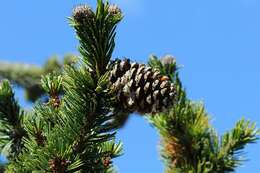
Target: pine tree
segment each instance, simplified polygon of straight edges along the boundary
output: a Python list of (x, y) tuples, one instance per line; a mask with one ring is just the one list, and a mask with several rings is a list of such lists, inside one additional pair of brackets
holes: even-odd
[(122, 142), (115, 142), (115, 136), (118, 128), (124, 125), (131, 113), (136, 112), (144, 117), (157, 129), (161, 136), (161, 152), (162, 158), (165, 163), (165, 173), (218, 173), (231, 172), (244, 161), (241, 157), (244, 148), (247, 144), (256, 142), (259, 136), (259, 131), (254, 124), (244, 119), (238, 121), (233, 129), (222, 136), (218, 136), (210, 123), (209, 117), (202, 103), (192, 101), (188, 98), (180, 80), (178, 73), (179, 68), (174, 57), (168, 55), (160, 59), (155, 56), (151, 57), (148, 65), (132, 62), (128, 59), (119, 60), (119, 59), (112, 60), (112, 56), (115, 45), (116, 27), (123, 17), (122, 12), (118, 6), (98, 0), (95, 12), (87, 5), (79, 5), (73, 10), (72, 15), (69, 19), (71, 25), (75, 30), (79, 43), (79, 51), (81, 55), (79, 58), (66, 58), (63, 65), (53, 58), (42, 68), (20, 64), (1, 63), (0, 78), (7, 78), (13, 83), (23, 86), (27, 92), (30, 100), (34, 101), (44, 94), (48, 96), (47, 100), (37, 101), (32, 110), (25, 110), (21, 108), (15, 98), (10, 82), (3, 79), (0, 86), (0, 149), (9, 161), (2, 170), (8, 173), (49, 172), (55, 173), (76, 172), (88, 172), (92, 173), (115, 172), (113, 165), (113, 159), (122, 155)]

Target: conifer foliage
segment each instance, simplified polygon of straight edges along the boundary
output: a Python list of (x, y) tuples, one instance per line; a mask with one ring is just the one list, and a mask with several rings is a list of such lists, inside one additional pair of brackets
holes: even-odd
[(3, 81), (1, 85), (1, 135), (1, 148), (8, 157), (9, 161), (6, 167), (6, 172), (51, 172), (55, 173), (76, 172), (113, 172), (112, 159), (120, 155), (122, 150), (121, 143), (115, 143), (115, 133), (114, 128), (110, 122), (114, 116), (111, 110), (112, 100), (109, 91), (109, 84), (108, 75), (106, 69), (113, 52), (116, 25), (122, 18), (121, 13), (117, 13), (117, 8), (99, 0), (96, 12), (92, 11), (88, 6), (82, 6), (76, 7), (70, 20), (71, 25), (76, 31), (80, 44), (79, 50), (82, 56), (82, 61), (77, 64), (67, 65), (64, 69), (62, 73), (52, 73), (45, 76), (41, 80), (42, 89), (50, 96), (46, 103), (37, 102), (32, 111), (24, 113), (17, 104), (12, 91), (10, 85), (7, 81)]
[(159, 60), (156, 56), (151, 56), (149, 64), (152, 67), (156, 68), (169, 77), (176, 86), (178, 95), (175, 106), (165, 112), (162, 112), (154, 116), (149, 116), (148, 119), (158, 130), (161, 137), (161, 150), (162, 158), (166, 166), (166, 173), (220, 173), (233, 172), (237, 166), (241, 165), (243, 161), (245, 161), (243, 150), (247, 144), (256, 142), (259, 136), (259, 130), (256, 128), (255, 123), (250, 123), (250, 121), (243, 119), (239, 120), (233, 129), (221, 136), (218, 136), (215, 130), (210, 123), (209, 116), (202, 103), (192, 101), (186, 97), (186, 93), (179, 78), (178, 70), (175, 58), (168, 55)]
[[(147, 65), (132, 62), (128, 59), (116, 60), (111, 59), (115, 45), (116, 27), (123, 17), (122, 13), (118, 6), (105, 3), (101, 0), (97, 0), (97, 7), (95, 11), (87, 5), (79, 5), (73, 11), (69, 21), (76, 33), (79, 45), (80, 58), (66, 58), (63, 66), (52, 58), (42, 69), (18, 64), (1, 64), (4, 68), (0, 68), (0, 78), (8, 78), (14, 83), (21, 85), (25, 88), (29, 95), (29, 99), (34, 101), (45, 92), (49, 98), (45, 101), (40, 100), (36, 102), (32, 110), (25, 110), (21, 108), (15, 98), (10, 83), (6, 80), (2, 80), (0, 86), (0, 152), (7, 157), (8, 163), (0, 168), (0, 172), (13, 173), (68, 173), (72, 172), (93, 173), (116, 172), (112, 160), (122, 154), (122, 142), (115, 142), (116, 130), (125, 123), (130, 114), (135, 112), (145, 116), (161, 135), (161, 154), (166, 166), (165, 173), (218, 173), (231, 172), (242, 163), (241, 155), (246, 144), (256, 142), (259, 132), (253, 123), (243, 119), (238, 122), (234, 129), (219, 137), (209, 122), (209, 117), (202, 104), (194, 102), (187, 98), (186, 93), (179, 78), (176, 62), (172, 56), (168, 55), (159, 60), (156, 56), (152, 56)], [(23, 68), (21, 75), (16, 67)], [(38, 89), (34, 91), (31, 87)]]

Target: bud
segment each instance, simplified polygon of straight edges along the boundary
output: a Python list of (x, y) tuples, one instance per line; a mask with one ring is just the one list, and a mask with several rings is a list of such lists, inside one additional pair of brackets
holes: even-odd
[(86, 20), (90, 19), (94, 17), (94, 13), (90, 7), (86, 5), (78, 5), (80, 6), (76, 6), (73, 10), (73, 12), (72, 16), (74, 19), (76, 21), (80, 23), (82, 23)]
[(167, 75), (171, 75), (175, 73), (177, 69), (176, 66), (176, 61), (175, 57), (174, 57), (171, 55), (167, 55), (163, 57), (162, 56), (161, 60), (160, 60), (165, 69)]
[(161, 58), (161, 61), (162, 65), (166, 66), (165, 65), (175, 64), (176, 62), (176, 60), (174, 56), (170, 55), (165, 55), (165, 56)]
[(121, 10), (118, 6), (114, 4), (115, 5), (110, 5), (108, 9), (109, 14), (113, 15), (113, 16), (117, 15), (121, 15), (122, 11)]
[(102, 160), (105, 167), (109, 167), (111, 165), (112, 161), (111, 162), (112, 159), (109, 155), (108, 157), (104, 157), (103, 160)]

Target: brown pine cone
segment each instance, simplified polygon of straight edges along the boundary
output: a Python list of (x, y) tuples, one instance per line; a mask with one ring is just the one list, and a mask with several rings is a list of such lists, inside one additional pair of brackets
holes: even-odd
[(143, 64), (131, 63), (129, 59), (124, 60), (117, 60), (112, 63), (112, 69), (110, 74), (111, 88), (117, 95), (118, 102), (123, 109), (132, 112), (137, 112), (142, 114), (149, 113), (156, 113), (164, 111), (174, 104), (176, 96), (176, 89), (174, 84), (170, 80), (167, 76), (163, 76), (158, 70), (154, 69)]

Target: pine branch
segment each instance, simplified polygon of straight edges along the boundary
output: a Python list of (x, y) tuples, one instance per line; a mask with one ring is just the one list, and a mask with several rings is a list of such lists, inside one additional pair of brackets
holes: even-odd
[(158, 129), (162, 139), (161, 147), (162, 157), (166, 164), (166, 172), (197, 173), (197, 172), (210, 173), (218, 173), (231, 172), (244, 161), (240, 157), (244, 148), (247, 144), (254, 143), (259, 137), (259, 131), (255, 126), (255, 124), (251, 124), (250, 122), (243, 119), (238, 122), (233, 130), (228, 132), (220, 138), (216, 133), (209, 121), (209, 116), (206, 112), (202, 104), (194, 102), (188, 99), (178, 76), (178, 68), (176, 68), (176, 62), (172, 57), (168, 56), (164, 57), (160, 60), (155, 56), (152, 56), (149, 63), (152, 67), (157, 68), (163, 73), (168, 75), (176, 85), (178, 90), (177, 103), (174, 107), (167, 112), (161, 113), (157, 115), (148, 117), (149, 121)]
[(26, 133), (23, 127), (22, 121), (23, 121), (24, 112), (20, 107), (14, 97), (14, 94), (8, 81), (4, 80), (3, 80), (0, 86), (0, 140), (0, 150), (9, 158), (7, 159), (12, 159), (18, 155), (21, 152), (23, 145), (22, 139), (26, 136)]
[(0, 74), (2, 78), (12, 79), (13, 82), (23, 87), (28, 88), (40, 83), (38, 83), (34, 81), (39, 80), (40, 76), (41, 75), (43, 74), (42, 69), (41, 69), (38, 67), (33, 65), (25, 64), (13, 63), (1, 62), (0, 65), (1, 66), (0, 70)]
[(112, 131), (112, 127), (107, 123), (112, 117), (108, 115), (109, 111), (109, 101), (106, 97), (103, 92), (106, 91), (103, 87), (108, 85), (103, 85), (106, 78), (100, 78), (97, 87), (89, 72), (84, 68), (77, 69), (69, 66), (66, 70), (62, 80), (58, 80), (60, 77), (48, 76), (43, 80), (44, 87), (52, 98), (53, 93), (57, 93), (60, 88), (60, 81), (61, 81), (64, 89), (64, 95), (61, 99), (60, 106), (56, 106), (52, 104), (36, 105), (33, 112), (38, 116), (27, 116), (25, 120), (25, 128), (28, 133), (28, 137), (24, 141), (24, 148), (22, 154), (18, 156), (17, 162), (10, 162), (7, 169), (12, 172), (23, 172), (42, 170), (53, 172), (75, 172), (81, 170), (85, 172), (104, 172), (110, 170), (113, 157), (118, 157), (121, 153), (121, 144), (116, 145), (113, 141), (115, 133)]
[[(1, 78), (8, 79), (13, 83), (24, 88), (27, 91), (26, 98), (33, 100), (37, 97), (42, 94), (42, 90), (39, 86), (39, 81), (40, 77), (43, 73), (42, 69), (33, 65), (26, 64), (10, 63), (1, 62), (0, 65), (0, 74)], [(33, 93), (33, 95), (29, 94), (32, 93)]]
[(243, 150), (247, 144), (254, 143), (259, 139), (259, 137), (260, 131), (256, 129), (256, 127), (254, 123), (252, 124), (248, 121), (244, 119), (243, 119), (239, 121), (238, 121), (233, 129), (222, 136), (220, 143), (220, 149), (218, 155), (218, 159), (219, 159), (221, 163), (222, 161), (224, 166), (222, 169), (226, 171), (234, 171), (234, 168), (241, 165), (243, 161), (245, 161), (244, 156), (243, 158), (244, 153)]
[(74, 55), (68, 54), (64, 56), (63, 64), (62, 63), (59, 62), (57, 57), (56, 56), (50, 57), (47, 61), (43, 66), (44, 67), (39, 67), (34, 65), (19, 63), (0, 62), (0, 79), (7, 79), (10, 81), (14, 84), (19, 86), (25, 89), (25, 98), (31, 101), (36, 101), (39, 97), (43, 95), (44, 91), (41, 87), (41, 76), (56, 71), (57, 73), (61, 73), (63, 65), (69, 65), (74, 63), (78, 60), (77, 59)]
[(74, 10), (73, 15), (70, 19), (70, 23), (77, 33), (78, 37), (80, 43), (79, 50), (83, 58), (84, 63), (99, 77), (105, 73), (108, 64), (110, 60), (115, 46), (115, 42), (114, 40), (116, 35), (115, 31), (118, 24), (122, 18), (121, 10), (116, 6), (109, 5), (108, 3), (103, 4), (102, 0), (98, 0), (97, 8), (95, 14), (91, 8), (85, 5), (78, 6)]
[[(25, 128), (28, 133), (28, 138), (24, 139), (24, 147), (22, 152), (18, 157), (16, 162), (10, 162), (7, 169), (14, 172), (24, 172), (41, 171), (57, 173), (82, 171), (83, 172), (111, 172), (112, 168), (112, 159), (121, 155), (121, 144), (114, 143), (115, 133), (113, 126), (109, 123), (112, 119), (111, 106), (111, 98), (109, 92), (109, 88), (108, 73), (105, 72), (107, 64), (112, 53), (110, 48), (102, 47), (103, 42), (111, 44), (114, 42), (101, 40), (101, 42), (97, 42), (102, 54), (102, 57), (96, 57), (95, 62), (101, 62), (93, 69), (89, 69), (90, 59), (87, 62), (83, 55), (82, 62), (74, 66), (66, 66), (61, 75), (52, 74), (45, 76), (42, 80), (42, 88), (49, 94), (49, 101), (45, 104), (38, 103), (34, 108), (33, 113), (38, 116), (27, 116), (25, 120)], [(99, 31), (98, 35), (94, 35), (93, 41), (105, 38), (114, 39), (114, 36), (110, 37), (106, 27), (114, 21), (114, 14), (108, 13), (109, 4), (105, 4), (101, 1), (99, 1), (96, 14), (96, 25), (88, 29)], [(85, 33), (78, 37), (83, 38), (89, 33)], [(81, 33), (84, 28), (79, 28)], [(117, 24), (113, 22), (113, 27)], [(80, 44), (90, 44), (86, 42)], [(59, 94), (62, 89), (62, 95)]]

